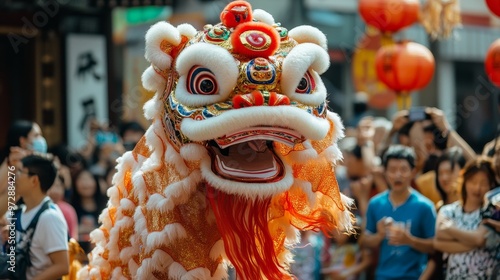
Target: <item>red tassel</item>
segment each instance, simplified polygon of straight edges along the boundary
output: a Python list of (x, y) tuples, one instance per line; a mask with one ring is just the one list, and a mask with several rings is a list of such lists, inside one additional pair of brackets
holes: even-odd
[(226, 254), (236, 270), (238, 278), (255, 280), (262, 279), (291, 279), (291, 276), (286, 272), (284, 267), (279, 263), (274, 245), (274, 241), (270, 233), (268, 226), (268, 214), (271, 198), (253, 201), (237, 196), (224, 193), (219, 191), (207, 184), (208, 198), (216, 218), (218, 228), (223, 240)]

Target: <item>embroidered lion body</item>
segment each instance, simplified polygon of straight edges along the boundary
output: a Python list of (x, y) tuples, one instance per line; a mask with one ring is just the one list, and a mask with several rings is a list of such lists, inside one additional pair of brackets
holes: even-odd
[(153, 121), (145, 135), (132, 152), (127, 152), (118, 160), (117, 173), (108, 192), (109, 204), (99, 218), (103, 225), (90, 234), (96, 246), (89, 256), (90, 262), (78, 275), (83, 279), (226, 279), (228, 266), (234, 266), (240, 279), (292, 279), (287, 269), (293, 258), (288, 249), (299, 240), (299, 230), (321, 230), (325, 232), (351, 229), (350, 199), (340, 194), (334, 174), (334, 163), (342, 157), (335, 142), (344, 135), (339, 116), (327, 110), (326, 91), (319, 75), (329, 67), (325, 36), (313, 26), (299, 26), (289, 31), (275, 22), (272, 16), (261, 10), (252, 11), (249, 3), (238, 1), (229, 4), (221, 14), (221, 24), (206, 26), (200, 33), (187, 23), (176, 27), (164, 22), (154, 24), (146, 35), (146, 58), (152, 65), (143, 74), (143, 85), (157, 94), (145, 104), (145, 116)]

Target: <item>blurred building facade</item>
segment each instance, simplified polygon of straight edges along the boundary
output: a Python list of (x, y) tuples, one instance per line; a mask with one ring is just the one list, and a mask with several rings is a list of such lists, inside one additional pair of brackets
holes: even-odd
[[(148, 65), (143, 57), (145, 32), (152, 22), (165, 19), (177, 24), (189, 22), (199, 29), (206, 23), (218, 23), (220, 12), (229, 0), (80, 0), (14, 1), (2, 0), (0, 4), (0, 60), (5, 62), (0, 65), (0, 123), (0, 148), (4, 147), (8, 125), (14, 119), (22, 118), (34, 120), (40, 124), (50, 145), (65, 143), (78, 146), (80, 136), (72, 137), (71, 127), (84, 131), (85, 115), (92, 115), (116, 125), (123, 120), (141, 119), (142, 104), (153, 95), (140, 86), (140, 75)], [(426, 89), (412, 95), (414, 105), (434, 106), (444, 109), (452, 124), (476, 149), (494, 136), (497, 112), (496, 89), (489, 82), (484, 72), (483, 63), (487, 48), (495, 39), (500, 37), (499, 20), (490, 13), (483, 1), (461, 0), (462, 25), (450, 39), (432, 42), (418, 23), (398, 33), (394, 37), (412, 40), (431, 48), (436, 60), (435, 78)], [(357, 0), (282, 0), (278, 1), (250, 0), (254, 8), (260, 8), (269, 12), (288, 29), (303, 24), (315, 25), (328, 37), (331, 68), (322, 76), (329, 93), (330, 107), (347, 120), (353, 117), (354, 94), (360, 83), (353, 75), (354, 55), (359, 41), (365, 36), (366, 28), (358, 14)], [(383, 110), (375, 110), (377, 114), (389, 116), (395, 111), (395, 105)], [(79, 50), (82, 45), (94, 46), (89, 51)], [(92, 94), (85, 91), (95, 85)]]

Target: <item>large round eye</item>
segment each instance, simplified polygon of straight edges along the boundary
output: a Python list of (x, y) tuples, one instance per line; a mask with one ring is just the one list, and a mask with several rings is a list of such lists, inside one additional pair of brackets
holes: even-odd
[(199, 66), (193, 66), (190, 70), (187, 77), (188, 92), (192, 94), (211, 95), (217, 94), (219, 91), (217, 81), (215, 75), (207, 68)]
[(313, 92), (315, 88), (315, 82), (313, 78), (308, 71), (302, 78), (299, 83), (296, 89), (295, 90), (296, 93), (303, 94), (309, 94)]

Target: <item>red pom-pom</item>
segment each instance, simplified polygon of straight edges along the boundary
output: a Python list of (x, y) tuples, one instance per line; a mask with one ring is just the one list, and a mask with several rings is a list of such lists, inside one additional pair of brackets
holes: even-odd
[(261, 22), (251, 22), (237, 26), (231, 36), (231, 42), (233, 46), (233, 52), (250, 57), (269, 57), (279, 48), (280, 38), (279, 34), (273, 27)]
[(220, 15), (220, 19), (223, 24), (224, 25), (229, 28), (233, 28), (242, 23), (248, 22), (252, 21), (252, 10), (251, 6), (248, 2), (244, 1), (235, 1), (228, 4), (225, 8)]

